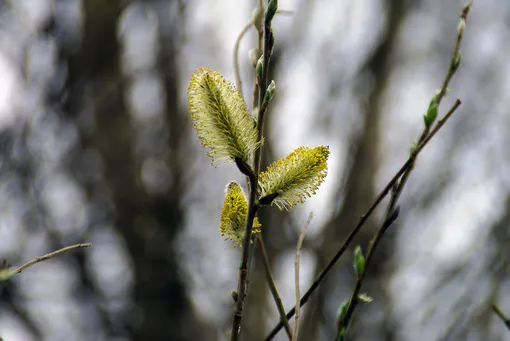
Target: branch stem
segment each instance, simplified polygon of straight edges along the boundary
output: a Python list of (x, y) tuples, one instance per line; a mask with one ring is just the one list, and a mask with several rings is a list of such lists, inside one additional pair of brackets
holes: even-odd
[(269, 285), (270, 290), (273, 297), (282, 321), (289, 340), (293, 340), (292, 331), (285, 313), (285, 309), (283, 305), (282, 301), (277, 289), (274, 279), (272, 275), (270, 264), (264, 242), (262, 236), (259, 234), (257, 234), (257, 242), (258, 246), (261, 251), (263, 258), (267, 281)]
[(499, 317), (509, 330), (510, 330), (510, 319), (501, 311), (497, 305), (493, 304), (492, 307), (492, 309), (497, 316)]
[(38, 263), (49, 259), (57, 256), (65, 252), (79, 248), (85, 248), (93, 245), (90, 243), (81, 243), (62, 248), (58, 250), (51, 252), (39, 257), (37, 257), (27, 262), (21, 266), (15, 269), (9, 274), (8, 279), (20, 273), (24, 270)]
[(297, 341), (299, 324), (300, 310), (299, 302), (300, 300), (300, 280), (299, 282), (301, 248), (305, 237), (306, 232), (311, 221), (313, 217), (313, 213), (311, 212), (299, 237), (296, 248), (295, 273), (295, 284), (296, 308), (294, 328), (293, 337), (292, 341)]
[[(247, 293), (248, 273), (248, 267), (251, 244), (251, 239), (254, 219), (258, 210), (257, 199), (258, 177), (260, 169), (262, 145), (255, 152), (253, 160), (253, 166), (254, 174), (249, 177), (250, 193), (248, 204), (248, 210), (245, 233), (243, 240), (241, 254), (241, 258), (238, 275), (238, 291), (237, 289), (238, 298), (235, 305), (231, 334), (231, 341), (238, 341), (240, 336), (243, 310), (245, 298)], [(258, 100), (257, 139), (258, 143), (262, 141), (265, 115), (267, 109), (267, 105), (263, 106), (268, 80), (268, 74), (269, 62), (271, 54), (270, 48), (271, 30), (271, 21), (264, 18), (263, 55), (264, 59), (262, 76), (258, 81), (258, 91), (259, 95)], [(263, 7), (262, 0), (258, 5)]]
[[(416, 158), (423, 149), (444, 125), (461, 104), (461, 102), (459, 98), (441, 121), (438, 121), (434, 128), (423, 140), (423, 142), (418, 145), (414, 152), (401, 167), (378, 195), (373, 203), (366, 213), (361, 218), (337, 252), (311, 285), (301, 298), (299, 306), (303, 306), (306, 303), (322, 281), (330, 271), (349, 246), (368, 219), (373, 213), (380, 203), (384, 199), (406, 171), (413, 166)], [(273, 339), (283, 326), (279, 322), (271, 331), (268, 335), (265, 340), (268, 341)], [(287, 318), (289, 319), (293, 317), (295, 313), (296, 307), (293, 307), (287, 314)]]

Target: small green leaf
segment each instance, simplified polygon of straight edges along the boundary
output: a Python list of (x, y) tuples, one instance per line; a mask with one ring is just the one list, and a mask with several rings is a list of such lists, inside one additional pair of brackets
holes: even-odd
[(434, 95), (431, 100), (426, 114), (424, 116), (424, 121), (426, 128), (430, 128), (436, 119), (438, 114), (438, 106), (437, 95)]
[(274, 80), (272, 80), (265, 92), (264, 97), (264, 102), (269, 103), (272, 99), (274, 95), (275, 91), (275, 84)]
[(343, 327), (343, 323), (350, 305), (350, 300), (345, 300), (342, 304), (337, 313), (337, 329), (339, 329), (339, 330)]
[(460, 51), (459, 51), (452, 60), (451, 64), (450, 68), (451, 67), (452, 72), (456, 72), (461, 63), (462, 59), (462, 57)]
[(357, 279), (358, 281), (363, 274), (365, 269), (365, 259), (364, 257), (360, 246), (355, 247), (354, 256), (354, 268)]

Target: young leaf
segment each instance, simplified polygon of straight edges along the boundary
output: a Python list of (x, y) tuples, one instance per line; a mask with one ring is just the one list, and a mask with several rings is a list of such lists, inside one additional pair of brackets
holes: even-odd
[(242, 94), (218, 72), (214, 72), (208, 69), (200, 68), (192, 76), (187, 89), (189, 110), (194, 127), (204, 147), (209, 148), (208, 154), (213, 160), (213, 164), (221, 162), (231, 162), (238, 158), (248, 164), (250, 157), (258, 147), (257, 138), (257, 131), (252, 119), (247, 110)]
[(365, 259), (364, 257), (360, 246), (355, 247), (354, 256), (354, 268), (357, 280), (359, 280), (365, 270)]
[[(233, 181), (228, 184), (226, 191), (226, 195), (221, 213), (220, 222), (220, 227), (221, 235), (226, 236), (225, 240), (232, 240), (234, 243), (234, 247), (241, 244), (244, 236), (246, 224), (246, 219), (248, 211), (248, 203), (241, 187), (237, 182)], [(261, 225), (256, 217), (253, 223), (253, 233), (259, 233)]]
[(427, 112), (424, 116), (424, 121), (426, 128), (430, 128), (436, 119), (438, 114), (438, 108), (439, 102), (438, 104), (437, 94), (432, 97)]
[(275, 162), (268, 167), (266, 171), (261, 173), (259, 177), (259, 195), (263, 198), (269, 195), (277, 195), (271, 203), (276, 205), (281, 209), (285, 209), (289, 210), (299, 203), (303, 203), (308, 195), (308, 197), (314, 194), (327, 175), (327, 161), (329, 154), (329, 147), (325, 146), (319, 146), (314, 148), (302, 147), (295, 150), (286, 157)]

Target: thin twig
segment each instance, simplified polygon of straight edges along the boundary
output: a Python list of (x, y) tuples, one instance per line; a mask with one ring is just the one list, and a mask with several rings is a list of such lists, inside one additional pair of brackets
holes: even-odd
[[(262, 154), (261, 153), (262, 147), (259, 147), (255, 152), (253, 160), (253, 167), (254, 171), (252, 176), (250, 176), (250, 194), (248, 204), (248, 210), (245, 233), (243, 238), (241, 254), (241, 258), (238, 275), (238, 288), (237, 292), (238, 296), (235, 306), (231, 334), (231, 341), (238, 341), (241, 328), (242, 316), (247, 289), (248, 273), (248, 264), (251, 246), (251, 240), (253, 225), (253, 221), (259, 207), (256, 202), (257, 197), (258, 179)], [(264, 59), (262, 76), (258, 81), (259, 91), (259, 95), (257, 127), (257, 142), (262, 142), (265, 113), (267, 109), (267, 105), (263, 106), (265, 93), (267, 88), (269, 63), (271, 52), (270, 46), (271, 34), (271, 21), (264, 18), (264, 34), (263, 55)]]
[(281, 298), (279, 294), (273, 277), (271, 272), (269, 259), (268, 258), (266, 249), (262, 238), (260, 234), (257, 234), (257, 242), (258, 246), (261, 251), (263, 258), (266, 275), (270, 290), (273, 297), (279, 313), (280, 314), (280, 318), (284, 325), (284, 328), (287, 334), (289, 340), (293, 340), (292, 332), (287, 317), (286, 319), (285, 309), (282, 302)]
[[(357, 281), (355, 288), (352, 294), (349, 306), (344, 319), (342, 322), (342, 327), (347, 328), (353, 315), (353, 313), (359, 302), (358, 296), (366, 274), (368, 267), (371, 262), (372, 257), (379, 242), (390, 225), (395, 221), (398, 216), (398, 206), (396, 206), (399, 198), (413, 169), (411, 166), (404, 173), (400, 179), (395, 189), (392, 194), (384, 216), (383, 223), (376, 233), (367, 254), (365, 265), (365, 269)], [(418, 143), (419, 149), (423, 148), (424, 144), (429, 141), (435, 133), (439, 130), (458, 107), (461, 101), (457, 99), (453, 107), (448, 112), (443, 119), (438, 122), (431, 133), (428, 133), (428, 129), (425, 127)], [(411, 156), (413, 165), (417, 157), (417, 150)]]
[[(235, 83), (238, 90), (242, 93), (242, 81), (240, 76), (239, 55), (239, 50), (241, 41), (244, 36), (248, 31), (253, 24), (255, 19), (252, 19), (245, 25), (241, 31), (236, 39), (233, 51), (233, 64), (235, 79)], [(279, 10), (275, 13), (278, 15), (292, 15), (293, 13), (292, 11), (284, 10)], [(260, 36), (263, 37), (263, 32), (261, 32)], [(262, 37), (258, 40), (262, 41)], [(261, 47), (259, 44), (259, 51)]]
[[(441, 89), (438, 95), (438, 105), (448, 90), (448, 85), (451, 79), (455, 73), (457, 69), (452, 68), (452, 63), (455, 59), (459, 53), (460, 49), (460, 45), (463, 37), (464, 30), (460, 30), (458, 33), (456, 42), (447, 74), (445, 78)], [(462, 10), (460, 18), (465, 21), (466, 21), (472, 1), (470, 1)]]
[[(300, 301), (299, 306), (301, 306), (307, 302), (309, 298), (345, 251), (354, 238), (378, 205), (394, 186), (398, 185), (393, 194), (387, 209), (384, 221), (393, 213), (396, 203), (401, 192), (413, 167), (419, 153), (428, 143), (435, 134), (439, 131), (449, 118), (456, 110), (460, 106), (461, 102), (457, 99), (454, 105), (445, 116), (445, 117), (436, 124), (432, 132), (429, 134), (429, 129), (425, 127), (419, 139), (418, 145), (410, 156), (406, 162), (390, 181), (378, 196), (375, 201), (348, 237), (339, 250), (315, 280)], [(447, 90), (448, 84), (457, 70), (458, 65), (454, 67), (454, 62), (459, 55), (460, 44), (464, 30), (463, 28), (458, 31), (456, 43), (450, 62), (448, 71), (443, 83), (442, 87), (436, 98), (438, 107)], [(283, 327), (279, 323), (269, 334), (266, 338), (266, 341), (271, 340), (278, 332)], [(471, 2), (463, 8), (460, 19), (466, 21)], [(295, 314), (296, 306), (287, 313), (287, 318), (290, 319)], [(401, 182), (398, 181), (402, 177)], [(351, 309), (352, 301), (350, 307)]]
[(493, 304), (492, 307), (492, 309), (496, 314), (503, 322), (510, 331), (510, 319), (501, 311), (497, 305)]
[[(371, 259), (377, 245), (381, 239), (388, 227), (395, 220), (398, 215), (398, 208), (396, 205), (401, 194), (413, 169), (412, 165), (406, 169), (392, 194), (384, 216), (383, 224), (377, 232), (370, 247), (368, 252), (364, 270), (358, 281), (351, 297), (350, 303), (345, 317), (343, 321), (343, 328), (347, 328), (352, 317), (354, 311), (359, 301), (358, 296)], [(454, 62), (458, 55), (464, 30), (463, 29), (458, 31), (456, 43), (450, 62), (448, 71), (446, 75), (441, 89), (436, 98), (438, 107), (446, 92), (449, 83), (458, 68), (454, 66)], [(460, 104), (460, 100), (458, 98), (454, 105), (445, 116), (445, 117), (436, 124), (431, 134), (427, 125), (423, 130), (418, 142), (418, 148), (423, 148), (424, 144), (429, 141), (434, 135), (444, 124)], [(469, 9), (469, 5), (463, 8), (461, 16), (461, 20), (466, 20)], [(413, 166), (419, 150), (414, 150), (411, 156)]]
[[(258, 19), (260, 21), (254, 23), (254, 25), (257, 30), (258, 37), (257, 42), (257, 62), (263, 52), (264, 40), (264, 29), (263, 31), (264, 21), (261, 13), (264, 13), (264, 0), (259, 0), (259, 12), (261, 15)], [(252, 110), (260, 106), (259, 101), (259, 86), (258, 82), (254, 82), (253, 95), (252, 102), (253, 100), (252, 106)]]
[(57, 256), (63, 253), (74, 249), (90, 247), (93, 244), (89, 243), (81, 243), (79, 244), (71, 245), (52, 252), (39, 257), (37, 257), (31, 260), (19, 267), (13, 270), (12, 271), (8, 277), (10, 278), (16, 275), (21, 273), (24, 270), (38, 263), (49, 259)]
[[(373, 213), (383, 199), (387, 196), (389, 192), (403, 175), (414, 163), (417, 156), (430, 141), (433, 136), (442, 128), (447, 121), (458, 108), (462, 102), (458, 99), (442, 120), (439, 121), (431, 132), (415, 150), (413, 154), (408, 159), (401, 167), (378, 195), (373, 203), (366, 213), (365, 213), (334, 256), (313, 282), (300, 300), (300, 306), (302, 306), (306, 303), (325, 277), (331, 270), (338, 260), (341, 257), (362, 227)], [(283, 326), (280, 322), (271, 331), (268, 335), (265, 340), (269, 341), (273, 339)], [(287, 318), (290, 319), (294, 316), (296, 307), (293, 307), (287, 314)]]
[(238, 90), (242, 93), (242, 81), (240, 76), (239, 57), (239, 51), (240, 43), (242, 39), (254, 22), (253, 19), (250, 22), (245, 25), (240, 33), (236, 39), (234, 47), (233, 56), (233, 63), (235, 78), (235, 83)]
[[(370, 244), (366, 257), (364, 271), (360, 274), (357, 280), (355, 288), (352, 293), (348, 309), (342, 322), (342, 327), (346, 329), (347, 328), (359, 301), (359, 296), (362, 285), (369, 266), (372, 261), (375, 251), (385, 232), (396, 220), (399, 214), (399, 208), (398, 206), (389, 211), (385, 216), (385, 218), (381, 226), (376, 233)], [(389, 204), (388, 210), (393, 205)]]
[(308, 228), (313, 217), (313, 212), (310, 212), (309, 216), (299, 237), (296, 248), (295, 273), (295, 285), (296, 307), (294, 329), (292, 341), (297, 341), (299, 322), (299, 317), (300, 309), (299, 304), (300, 296), (299, 281), (300, 259), (302, 245)]

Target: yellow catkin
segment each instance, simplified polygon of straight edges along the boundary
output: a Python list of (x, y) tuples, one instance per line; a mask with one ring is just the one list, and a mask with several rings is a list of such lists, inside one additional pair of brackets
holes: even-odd
[(208, 154), (212, 159), (214, 164), (234, 161), (236, 157), (249, 164), (250, 157), (258, 147), (256, 125), (254, 120), (248, 112), (242, 94), (233, 84), (228, 82), (219, 72), (215, 72), (205, 68), (199, 68), (192, 76), (187, 89), (189, 110), (194, 129), (196, 130), (199, 138), (205, 148), (209, 149)]
[(289, 210), (299, 203), (303, 203), (307, 197), (315, 194), (320, 185), (324, 180), (327, 174), (327, 161), (330, 152), (328, 146), (319, 146), (314, 148), (304, 147), (299, 147), (284, 158), (280, 159), (269, 166), (259, 177), (259, 191), (260, 197), (273, 194), (278, 194), (272, 203), (276, 205), (281, 209)]
[[(233, 240), (235, 248), (238, 245), (242, 245), (242, 241), (244, 236), (246, 225), (246, 218), (248, 211), (248, 203), (241, 187), (237, 182), (233, 181), (227, 186), (226, 195), (220, 217), (220, 231), (222, 236), (225, 236), (225, 240)], [(259, 233), (261, 225), (256, 217), (253, 224), (253, 233)]]

